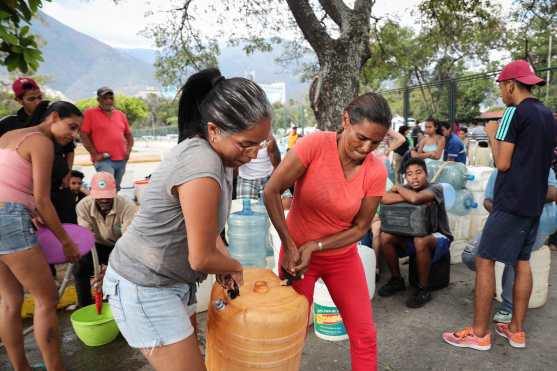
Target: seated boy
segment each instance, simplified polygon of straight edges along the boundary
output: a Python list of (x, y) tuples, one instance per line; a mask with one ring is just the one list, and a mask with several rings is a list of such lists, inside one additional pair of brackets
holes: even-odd
[(409, 308), (420, 308), (432, 299), (428, 286), (431, 264), (447, 254), (453, 237), (450, 231), (446, 212), (444, 204), (443, 189), (440, 184), (429, 184), (427, 178), (427, 169), (424, 160), (416, 158), (412, 158), (405, 164), (404, 173), (406, 185), (396, 185), (383, 196), (382, 203), (386, 205), (404, 202), (418, 205), (430, 203), (436, 203), (437, 217), (437, 227), (433, 234), (420, 237), (407, 237), (381, 232), (381, 251), (387, 263), (392, 276), (388, 283), (379, 289), (378, 294), (384, 297), (391, 296), (400, 291), (405, 291), (405, 284), (399, 269), (399, 256), (411, 255), (415, 253), (419, 285), (417, 290), (409, 298), (406, 303)]

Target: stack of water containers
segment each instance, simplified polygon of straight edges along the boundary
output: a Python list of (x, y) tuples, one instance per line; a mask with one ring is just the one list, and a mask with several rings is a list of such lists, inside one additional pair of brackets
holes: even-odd
[[(269, 241), (269, 219), (266, 213), (256, 212), (252, 208), (250, 199), (242, 199), (242, 210), (231, 214), (228, 220), (228, 233), (229, 251), (232, 257), (238, 259), (243, 266), (250, 266), (254, 267), (265, 268), (267, 264), (266, 260)], [(260, 204), (256, 209), (261, 210)], [(271, 248), (271, 257), (272, 255), (272, 246)]]
[(429, 161), (427, 163), (429, 179), (444, 185), (445, 205), (448, 213), (449, 225), (454, 238), (453, 242), (450, 249), (451, 253), (451, 264), (461, 263), (461, 254), (470, 238), (470, 234), (473, 216), (472, 215), (475, 211), (481, 209), (478, 200), (470, 189), (465, 188), (470, 184), (475, 184), (476, 176), (474, 173), (470, 173), (464, 164), (455, 162)]

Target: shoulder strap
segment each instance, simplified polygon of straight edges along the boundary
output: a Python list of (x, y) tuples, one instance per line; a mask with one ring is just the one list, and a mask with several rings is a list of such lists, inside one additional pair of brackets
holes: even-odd
[(44, 135), (40, 132), (38, 131), (35, 131), (28, 133), (24, 135), (18, 143), (15, 148), (15, 150), (18, 150), (22, 143), (29, 137), (36, 134)]

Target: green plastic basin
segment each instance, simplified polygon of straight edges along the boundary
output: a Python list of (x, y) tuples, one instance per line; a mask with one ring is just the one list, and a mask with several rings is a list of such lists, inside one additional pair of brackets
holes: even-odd
[(71, 315), (71, 322), (74, 330), (79, 339), (88, 346), (101, 346), (110, 343), (117, 337), (119, 330), (113, 318), (111, 310), (108, 303), (103, 303), (102, 311), (100, 315), (96, 313), (96, 306), (93, 304), (77, 310)]

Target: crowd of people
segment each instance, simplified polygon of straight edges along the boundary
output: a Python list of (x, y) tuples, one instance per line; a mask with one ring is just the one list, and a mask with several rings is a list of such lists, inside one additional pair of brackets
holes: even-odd
[[(155, 370), (205, 370), (195, 331), (196, 287), (212, 273), (222, 287), (233, 290), (243, 282), (243, 265), (230, 255), (221, 235), (228, 218), (233, 197), (262, 198), (281, 242), (280, 276), (292, 278), (292, 287), (312, 304), (315, 283), (321, 277), (340, 312), (349, 337), (352, 371), (377, 369), (377, 339), (371, 303), (363, 267), (355, 245), (363, 238), (387, 264), (391, 279), (377, 291), (382, 298), (406, 290), (398, 258), (409, 255), (415, 259), (417, 286), (406, 301), (409, 308), (420, 308), (431, 300), (431, 276), (436, 263), (448, 255), (453, 237), (449, 227), (442, 185), (428, 182), (426, 160), (466, 162), (466, 145), (449, 123), (426, 119), (425, 134), (405, 126), (396, 131), (391, 129), (392, 114), (387, 101), (377, 92), (358, 96), (344, 108), (337, 132), (325, 131), (302, 137), (294, 130), (289, 134), (288, 151), (282, 159), (272, 132), (272, 108), (263, 90), (253, 81), (243, 78), (226, 78), (213, 67), (193, 74), (183, 86), (178, 104), (179, 141), (151, 175), (139, 206), (117, 193), (134, 143), (125, 113), (114, 108), (114, 92), (105, 86), (97, 90), (98, 106), (83, 113), (70, 102), (42, 102), (41, 90), (31, 78), (20, 78), (13, 83), (14, 95), (23, 108), (15, 115), (0, 121), (0, 280), (1, 309), (0, 334), (15, 370), (30, 370), (24, 349), (20, 314), (24, 288), (35, 298), (35, 336), (47, 370), (63, 370), (56, 312), (56, 286), (45, 257), (37, 243), (36, 226), (47, 225), (61, 242), (68, 261), (73, 262), (79, 307), (91, 304), (92, 255), (79, 256), (78, 248), (61, 223), (75, 223), (94, 232), (100, 262), (108, 266), (101, 285), (120, 331), (130, 347), (139, 349)], [(489, 318), (494, 291), (494, 261), (506, 263), (504, 301), (496, 316), (496, 333), (506, 338), (513, 347), (525, 347), (524, 320), (533, 280), (528, 263), (544, 203), (556, 201), (554, 173), (549, 173), (557, 133), (553, 114), (531, 95), (532, 86), (544, 83), (524, 60), (508, 63), (498, 78), (502, 99), (508, 107), (500, 123), (489, 122), (484, 129), (497, 167), (485, 205), (490, 212), (483, 234), (473, 250), (466, 251), (476, 273), (474, 326), (441, 335), (451, 345), (487, 351), (491, 346)], [(378, 208), (402, 203), (433, 208), (431, 234), (410, 237), (381, 227)], [(73, 170), (74, 142), (78, 135), (98, 172), (92, 177), (90, 191), (83, 188), (83, 173)], [(388, 138), (387, 153), (394, 152), (395, 184), (387, 190), (387, 170), (383, 157), (374, 151)], [(287, 218), (283, 196), (289, 189), (293, 198)], [(234, 187), (234, 169), (239, 173)]]

